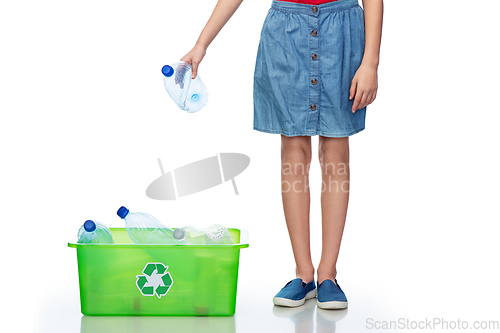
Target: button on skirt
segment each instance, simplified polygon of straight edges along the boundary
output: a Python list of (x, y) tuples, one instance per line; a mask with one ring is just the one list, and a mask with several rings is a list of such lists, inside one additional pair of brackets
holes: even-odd
[(297, 3), (273, 0), (263, 25), (256, 60), (254, 76), (254, 129), (262, 132), (282, 134), (286, 136), (307, 136), (320, 135), (328, 137), (347, 137), (365, 129), (365, 121), (366, 107), (352, 113), (353, 100), (348, 100), (352, 80), (363, 59), (365, 41), (364, 20), (364, 13), (357, 0), (339, 0), (315, 6)]

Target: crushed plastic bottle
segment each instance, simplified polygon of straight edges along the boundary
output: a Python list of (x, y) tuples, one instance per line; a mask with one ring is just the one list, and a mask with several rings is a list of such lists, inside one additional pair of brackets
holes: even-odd
[(111, 233), (108, 227), (103, 224), (99, 222), (95, 222), (91, 220), (87, 220), (80, 228), (78, 234), (78, 243), (106, 244), (110, 244), (114, 243)]
[(173, 236), (173, 230), (165, 226), (154, 217), (146, 213), (130, 213), (126, 207), (123, 206), (117, 211), (117, 215), (124, 219), (127, 232), (132, 241), (137, 244), (160, 244), (175, 245), (180, 243)]
[(205, 229), (198, 229), (191, 226), (187, 226), (182, 228), (174, 229), (173, 236), (179, 241), (183, 241), (187, 243), (192, 245), (211, 244), (233, 244), (233, 242), (227, 228), (219, 224), (214, 224)]
[(198, 112), (205, 106), (208, 101), (208, 93), (206, 88), (198, 73), (195, 79), (192, 79), (192, 64), (185, 62), (177, 62), (170, 65), (163, 66), (162, 70), (165, 88), (172, 99), (181, 109), (191, 113)]

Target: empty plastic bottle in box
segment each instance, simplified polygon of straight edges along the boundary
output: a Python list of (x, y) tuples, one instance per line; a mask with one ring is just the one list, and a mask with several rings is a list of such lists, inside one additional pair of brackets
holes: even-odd
[(173, 236), (179, 241), (183, 241), (188, 244), (198, 244), (196, 245), (206, 244), (205, 235), (205, 234), (204, 230), (198, 229), (191, 226), (186, 226), (182, 228), (178, 228), (173, 231)]
[(195, 79), (192, 79), (192, 64), (185, 62), (177, 62), (170, 65), (163, 66), (162, 70), (165, 88), (172, 99), (181, 109), (191, 113), (199, 111), (204, 107), (208, 100), (208, 92), (199, 75), (197, 75)]
[(227, 229), (223, 226), (219, 224), (214, 224), (205, 229), (198, 229), (191, 226), (187, 226), (182, 228), (174, 229), (173, 235), (177, 240), (186, 242), (193, 245), (206, 244), (233, 244), (232, 240)]
[(146, 213), (130, 213), (126, 207), (122, 206), (117, 212), (118, 216), (124, 219), (127, 232), (132, 241), (137, 244), (163, 244), (174, 245), (180, 243), (173, 236), (173, 230), (165, 226), (154, 217)]
[(91, 220), (87, 220), (80, 228), (78, 234), (78, 243), (90, 243), (94, 244), (113, 243), (113, 239), (110, 230), (103, 224), (99, 222), (95, 222)]
[(219, 224), (213, 224), (207, 228), (206, 231), (206, 236), (207, 244), (233, 244), (233, 242), (230, 235), (228, 229), (223, 226)]

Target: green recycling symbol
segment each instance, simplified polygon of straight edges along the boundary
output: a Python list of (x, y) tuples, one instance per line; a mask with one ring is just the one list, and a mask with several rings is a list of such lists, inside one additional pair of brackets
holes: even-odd
[(136, 275), (137, 279), (136, 284), (142, 295), (147, 296), (154, 296), (155, 294), (159, 298), (166, 295), (170, 289), (173, 283), (172, 277), (168, 271), (167, 273), (168, 266), (166, 266), (162, 263), (147, 263), (144, 268), (142, 272), (145, 275)]

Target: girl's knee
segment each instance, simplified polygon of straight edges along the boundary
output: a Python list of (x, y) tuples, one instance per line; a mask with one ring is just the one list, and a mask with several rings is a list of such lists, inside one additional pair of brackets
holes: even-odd
[(324, 161), (330, 163), (347, 162), (349, 157), (349, 144), (348, 137), (338, 138), (334, 138), (319, 136), (319, 146), (318, 153), (320, 161)]
[(288, 162), (297, 163), (310, 163), (312, 155), (311, 148), (311, 138), (303, 136), (291, 137), (287, 137), (282, 135), (282, 143), (281, 147), (282, 159)]
[(321, 168), (324, 174), (338, 174), (338, 170), (343, 170), (348, 173), (349, 165), (349, 149), (348, 138), (326, 138), (320, 136), (320, 140), (319, 144), (318, 155)]

